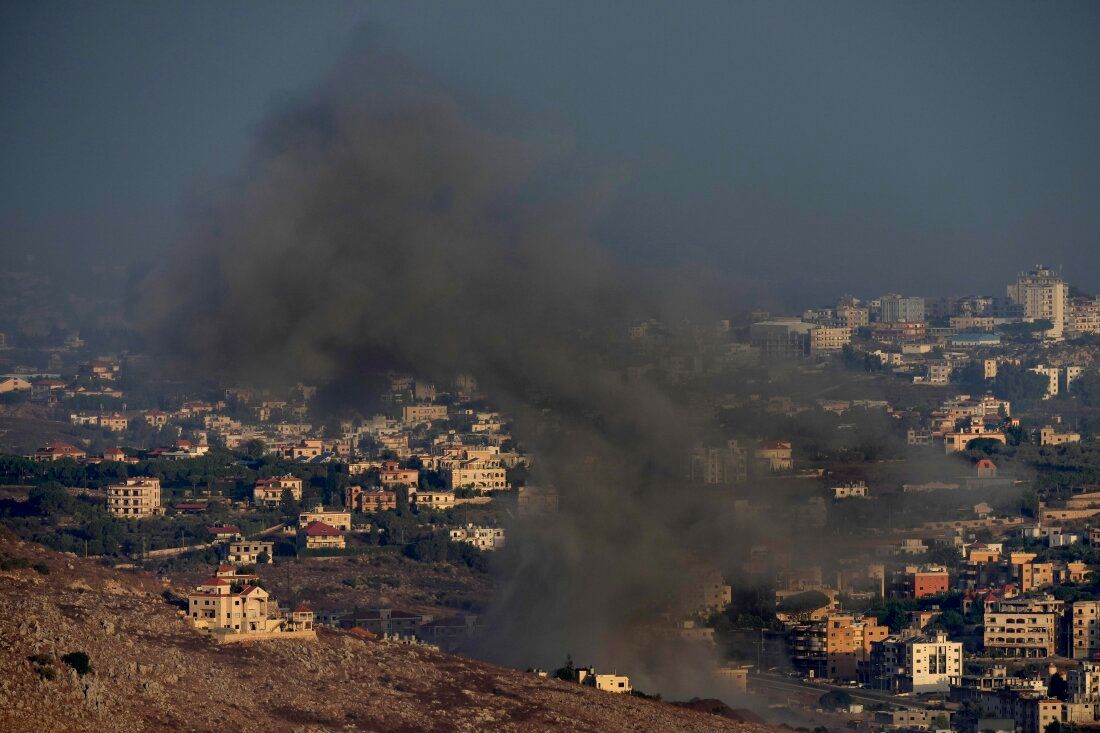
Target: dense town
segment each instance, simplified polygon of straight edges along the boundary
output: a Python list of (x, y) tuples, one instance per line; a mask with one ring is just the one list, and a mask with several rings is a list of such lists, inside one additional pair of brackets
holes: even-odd
[[(623, 380), (656, 382), (720, 426), (682, 459), (682, 491), (697, 492), (743, 527), (727, 552), (699, 558), (659, 629), (663, 635), (712, 651), (714, 688), (762, 711), (789, 710), (800, 723), (856, 729), (1044, 733), (1100, 722), (1100, 298), (1080, 293), (1055, 270), (1039, 266), (1009, 282), (1004, 296), (843, 298), (797, 316), (749, 311), (715, 323), (665, 323), (652, 319), (624, 325), (614, 344)], [(555, 514), (563, 487), (538, 484), (537, 459), (472, 374), (456, 374), (446, 384), (391, 370), (378, 376), (370, 415), (321, 409), (322, 386), (191, 385), (157, 378), (149, 354), (125, 344), (125, 329), (104, 306), (83, 317), (20, 296), (38, 284), (6, 272), (8, 299), (0, 342), (0, 471), (3, 523), (20, 538), (124, 570), (149, 571), (192, 589), (173, 598), (182, 624), (220, 644), (286, 639), (309, 644), (320, 628), (342, 628), (370, 638), (472, 654), (493, 630), (483, 616), (492, 596), (492, 558), (523, 542), (522, 521)], [(617, 693), (637, 694), (629, 669), (598, 670), (568, 663), (554, 671), (531, 670)]]

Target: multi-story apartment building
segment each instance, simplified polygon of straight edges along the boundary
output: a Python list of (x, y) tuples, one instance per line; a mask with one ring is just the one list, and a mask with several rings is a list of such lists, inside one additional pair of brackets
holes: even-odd
[(1070, 618), (1070, 656), (1075, 659), (1094, 660), (1100, 658), (1100, 601), (1076, 601), (1072, 603)]
[(109, 485), (106, 490), (107, 498), (107, 509), (112, 515), (123, 518), (138, 519), (152, 516), (162, 513), (161, 504), (161, 487), (159, 478), (145, 477), (128, 478), (123, 484)]
[(785, 320), (776, 319), (752, 324), (750, 328), (750, 346), (759, 349), (764, 358), (775, 359), (795, 359), (804, 357), (810, 353), (810, 333), (815, 326), (795, 319)]
[(380, 470), (379, 479), (383, 485), (389, 487), (401, 485), (414, 489), (418, 486), (419, 480), (419, 471), (415, 469), (402, 469), (397, 461), (385, 461)]
[(1077, 297), (1070, 300), (1066, 328), (1067, 332), (1075, 334), (1100, 333), (1100, 298)]
[(450, 470), (448, 477), (450, 489), (471, 488), (486, 491), (492, 491), (505, 490), (511, 488), (507, 480), (507, 473), (505, 468), (492, 462), (474, 460), (466, 462)]
[(402, 420), (408, 424), (414, 423), (431, 422), (437, 420), (443, 420), (447, 419), (447, 409), (446, 405), (438, 405), (437, 404), (423, 404), (407, 405), (402, 408)]
[(949, 589), (949, 573), (946, 567), (933, 565), (908, 565), (896, 576), (895, 590), (898, 595), (917, 599), (946, 593)]
[(847, 305), (842, 305), (837, 307), (836, 312), (836, 324), (852, 330), (862, 327), (866, 327), (869, 323), (869, 308)]
[(895, 294), (883, 295), (879, 300), (879, 321), (885, 323), (913, 323), (925, 321), (924, 308), (924, 299), (920, 297), (905, 297)]
[(1068, 294), (1069, 290), (1062, 278), (1049, 269), (1040, 265), (1034, 270), (1027, 273), (1021, 273), (1015, 283), (1007, 286), (1007, 293), (1009, 300), (1022, 306), (1025, 318), (1035, 320), (1044, 319), (1050, 321), (1052, 327), (1048, 333), (1051, 337), (1058, 338), (1064, 334), (1069, 306)]
[(825, 619), (825, 636), (826, 674), (832, 679), (856, 680), (859, 664), (867, 662), (873, 644), (883, 641), (889, 634), (889, 628), (881, 625), (872, 617), (858, 617), (850, 615), (835, 615)]
[(692, 482), (710, 485), (739, 483), (747, 480), (747, 451), (741, 448), (736, 440), (730, 440), (725, 448), (713, 447), (701, 447), (694, 450), (690, 458), (689, 477)]
[(395, 491), (376, 489), (365, 489), (360, 486), (349, 486), (345, 492), (345, 506), (349, 511), (368, 512), (376, 512), (396, 509), (397, 503), (397, 496)]
[(839, 351), (845, 346), (851, 343), (852, 329), (847, 327), (833, 327), (818, 325), (810, 330), (810, 350), (811, 354), (825, 353)]
[(289, 491), (294, 501), (300, 501), (302, 497), (303, 485), (303, 480), (290, 474), (284, 476), (261, 479), (256, 482), (253, 492), (254, 503), (260, 506), (275, 507), (281, 502), (284, 491)]
[(1056, 634), (1058, 619), (1054, 614), (1040, 613), (1017, 613), (985, 613), (985, 619), (983, 643), (986, 651), (995, 655), (1009, 657), (1045, 657), (1054, 656), (1056, 649)]
[(861, 674), (860, 679), (876, 688), (909, 693), (947, 692), (951, 686), (959, 684), (963, 671), (963, 646), (961, 642), (951, 642), (943, 632), (927, 636), (911, 635), (892, 635), (873, 645), (865, 670)]

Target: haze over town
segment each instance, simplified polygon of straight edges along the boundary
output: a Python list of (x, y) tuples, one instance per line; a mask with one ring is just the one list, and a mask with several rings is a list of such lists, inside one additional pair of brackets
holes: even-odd
[(1100, 724), (1100, 267), (1097, 8), (1088, 4), (667, 4), (477, 3), (476, 8), (419, 2), (398, 4), (37, 4), (3, 9), (4, 165), (0, 210), (0, 720), (4, 730), (77, 729), (472, 730), (828, 730), (1053, 733)]

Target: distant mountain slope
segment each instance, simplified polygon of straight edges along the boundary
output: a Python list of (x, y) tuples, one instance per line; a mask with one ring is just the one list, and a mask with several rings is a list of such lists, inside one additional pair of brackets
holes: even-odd
[[(7, 560), (0, 571), (0, 731), (36, 731), (374, 731), (392, 733), (428, 731), (738, 731), (762, 733), (770, 729), (653, 701), (606, 693), (421, 648), (361, 639), (345, 632), (322, 631), (317, 642), (279, 641), (217, 647), (192, 631), (160, 595), (166, 587), (153, 577), (111, 570), (4, 536), (0, 540), (0, 560)], [(87, 653), (92, 670), (82, 677), (60, 657), (76, 652)]]

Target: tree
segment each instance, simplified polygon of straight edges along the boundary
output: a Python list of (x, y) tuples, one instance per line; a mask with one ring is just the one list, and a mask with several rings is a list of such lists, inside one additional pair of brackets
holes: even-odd
[(576, 681), (576, 671), (571, 654), (567, 654), (566, 660), (564, 665), (556, 670), (553, 674), (555, 678), (567, 681)]
[(245, 442), (242, 448), (245, 455), (253, 459), (258, 459), (263, 457), (266, 451), (264, 442), (259, 439), (252, 439)]
[(952, 374), (952, 379), (970, 393), (984, 393), (987, 387), (987, 383), (984, 370), (984, 365), (977, 361), (972, 361), (963, 367), (954, 370)]
[(74, 511), (77, 502), (59, 483), (51, 482), (41, 486), (35, 487), (30, 490), (28, 497), (31, 511), (40, 516), (50, 516), (70, 514)]
[(1036, 402), (1044, 397), (1049, 384), (1049, 379), (1045, 376), (1011, 364), (1000, 365), (996, 378), (993, 381), (993, 395), (1020, 405)]
[(1100, 371), (1091, 371), (1083, 374), (1079, 376), (1072, 382), (1070, 391), (1071, 395), (1077, 398), (1085, 405), (1089, 407), (1100, 407)]
[(292, 492), (288, 489), (284, 489), (281, 495), (280, 504), (280, 510), (286, 520), (296, 519), (300, 512), (300, 508), (299, 504), (294, 498)]
[(1061, 700), (1064, 702), (1068, 700), (1069, 696), (1069, 692), (1068, 683), (1061, 674), (1055, 673), (1050, 676), (1048, 687), (1048, 696), (1054, 698)]
[(80, 651), (76, 651), (64, 655), (60, 658), (63, 662), (71, 667), (81, 676), (83, 676), (91, 671), (90, 660), (88, 655), (84, 652)]
[(840, 690), (836, 690), (822, 695), (819, 699), (819, 705), (824, 709), (829, 710), (846, 709), (852, 704), (852, 696), (846, 692)]

